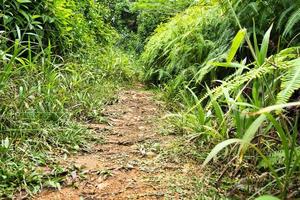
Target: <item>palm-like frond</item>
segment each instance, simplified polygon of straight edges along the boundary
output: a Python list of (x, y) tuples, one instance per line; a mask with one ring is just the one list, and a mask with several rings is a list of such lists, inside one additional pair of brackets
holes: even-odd
[[(216, 99), (222, 96), (224, 88), (225, 88), (229, 91), (231, 91), (239, 87), (243, 84), (256, 78), (260, 78), (261, 77), (265, 74), (269, 74), (270, 73), (275, 69), (276, 69), (273, 65), (267, 64), (266, 65), (259, 67), (261, 68), (256, 68), (249, 71), (243, 75), (241, 76), (237, 76), (231, 80), (227, 82), (223, 82), (223, 84), (217, 87), (211, 91), (215, 99)], [(210, 96), (207, 94), (200, 99), (200, 103), (201, 102)]]
[(288, 102), (290, 98), (296, 90), (300, 89), (300, 58), (293, 60), (288, 62), (287, 64), (290, 66), (288, 71), (287, 72), (283, 77), (281, 80), (282, 80), (281, 88), (281, 92), (277, 95), (277, 103), (275, 104), (283, 104)]
[[(265, 75), (269, 74), (277, 70), (290, 71), (291, 76), (296, 76), (294, 82), (289, 76), (285, 76), (287, 81), (282, 81), (287, 83), (282, 85), (282, 88), (286, 88), (289, 92), (284, 93), (285, 99), (289, 99), (292, 94), (295, 90), (299, 89), (300, 84), (298, 83), (300, 76), (300, 72), (299, 68), (300, 62), (299, 53), (300, 47), (292, 47), (282, 51), (276, 55), (269, 58), (263, 65), (258, 68), (254, 68), (249, 71), (241, 76), (237, 76), (230, 80), (224, 82), (219, 86), (215, 88), (210, 92), (215, 99), (220, 98), (223, 94), (223, 90), (225, 87), (228, 91), (232, 91), (238, 88), (242, 85), (252, 80), (257, 78), (261, 78)], [(209, 97), (209, 95), (207, 92), (199, 101), (200, 104), (202, 102)], [(294, 71), (299, 71), (298, 76)], [(210, 107), (210, 102), (207, 106)]]
[(295, 26), (296, 24), (300, 22), (300, 8), (298, 9), (292, 14), (287, 23), (285, 26), (285, 29), (283, 33), (283, 36), (285, 36), (292, 32), (292, 30)]

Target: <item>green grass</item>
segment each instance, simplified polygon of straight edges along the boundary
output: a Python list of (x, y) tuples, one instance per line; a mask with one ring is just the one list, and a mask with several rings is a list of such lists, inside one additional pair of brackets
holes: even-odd
[(85, 123), (97, 123), (104, 120), (101, 112), (104, 105), (114, 100), (115, 94), (123, 85), (130, 85), (133, 76), (135, 76), (133, 58), (130, 54), (120, 50), (115, 45), (120, 37), (116, 30), (106, 21), (105, 17), (109, 10), (104, 4), (90, 1), (70, 1), (67, 5), (65, 0), (51, 1), (44, 0), (37, 3), (30, 0), (13, 0), (0, 3), (0, 15), (5, 19), (1, 25), (0, 42), (0, 157), (0, 198), (12, 198), (16, 195), (21, 194), (27, 196), (34, 195), (44, 187), (60, 187), (65, 177), (69, 175), (70, 169), (60, 166), (58, 157), (69, 156), (76, 152), (87, 149), (94, 142), (101, 140), (101, 138), (94, 138), (92, 132), (85, 127)]
[[(1, 99), (0, 134), (0, 180), (1, 184), (0, 191), (1, 198), (10, 198), (19, 193), (26, 195), (32, 195), (38, 192), (44, 187), (60, 187), (65, 177), (69, 175), (69, 170), (60, 165), (57, 158), (65, 154), (69, 155), (87, 148), (91, 144), (98, 139), (83, 125), (90, 122), (97, 123), (104, 119), (101, 113), (103, 106), (113, 100), (115, 94), (125, 82), (129, 84), (133, 73), (131, 57), (114, 47), (90, 49), (89, 54), (77, 54), (71, 55), (63, 61), (56, 55), (52, 53), (51, 45), (41, 53), (34, 55), (29, 47), (30, 43), (25, 46), (16, 41), (11, 56), (9, 50), (5, 53), (9, 59), (0, 61), (5, 70), (0, 73), (1, 86), (0, 91), (2, 95)], [(46, 173), (43, 168), (49, 168), (50, 172)], [(26, 52), (28, 57), (23, 57)]]
[[(98, 140), (82, 124), (87, 123), (96, 123), (105, 120), (101, 114), (101, 108), (114, 99), (114, 95), (123, 85), (130, 85), (132, 79), (139, 77), (151, 86), (159, 86), (155, 90), (170, 108), (171, 114), (166, 115), (167, 130), (163, 131), (182, 135), (185, 141), (179, 142), (166, 152), (172, 158), (180, 161), (187, 155), (202, 164), (204, 175), (202, 181), (196, 181), (200, 199), (228, 198), (273, 199), (262, 195), (269, 193), (284, 199), (299, 197), (298, 190), (300, 161), (299, 144), (299, 93), (300, 85), (299, 56), (299, 2), (281, 0), (259, 1), (252, 0), (200, 1), (179, 1), (171, 5), (169, 1), (160, 1), (154, 5), (155, 1), (115, 2), (113, 10), (107, 6), (113, 3), (108, 0), (104, 3), (87, 0), (81, 1), (71, 0), (67, 6), (66, 0), (49, 1), (43, 0), (37, 5), (33, 0), (12, 0), (0, 3), (0, 15), (2, 19), (0, 38), (0, 198), (11, 198), (16, 194), (32, 195), (40, 191), (42, 187), (59, 187), (71, 169), (61, 167), (57, 161), (57, 156), (69, 155), (87, 148), (91, 142)], [(118, 40), (123, 49), (138, 49), (145, 44), (145, 48), (139, 59), (140, 68), (135, 67), (135, 57), (116, 47)], [(122, 39), (112, 25), (124, 32)], [(153, 10), (157, 12), (149, 17)]]

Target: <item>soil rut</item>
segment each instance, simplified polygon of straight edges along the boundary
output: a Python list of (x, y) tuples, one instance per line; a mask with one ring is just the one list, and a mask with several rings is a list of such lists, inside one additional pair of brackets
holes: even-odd
[(153, 98), (153, 94), (149, 92), (137, 88), (120, 92), (118, 96), (118, 100), (115, 104), (107, 106), (103, 112), (108, 120), (107, 124), (88, 124), (89, 128), (95, 130), (95, 134), (104, 137), (105, 141), (100, 144), (96, 144), (91, 152), (85, 153), (75, 156), (68, 160), (66, 164), (72, 164), (81, 169), (83, 178), (79, 179), (80, 175), (75, 173), (71, 177), (68, 184), (73, 186), (65, 187), (59, 191), (44, 191), (35, 199), (48, 200), (67, 200), (88, 199), (92, 200), (103, 199), (185, 199), (191, 196), (191, 192), (186, 180), (191, 181), (191, 177), (194, 176), (197, 166), (189, 163), (179, 162), (167, 158), (165, 153), (161, 153), (175, 140), (175, 136), (162, 136), (158, 131), (158, 125), (163, 114), (162, 108)]

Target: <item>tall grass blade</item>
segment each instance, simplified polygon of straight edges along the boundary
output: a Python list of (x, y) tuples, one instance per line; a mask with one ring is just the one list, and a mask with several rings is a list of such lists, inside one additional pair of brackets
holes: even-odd
[(259, 110), (259, 111), (251, 113), (248, 114), (253, 115), (260, 115), (265, 113), (269, 113), (273, 111), (277, 111), (282, 109), (284, 108), (288, 108), (293, 107), (300, 106), (300, 102), (290, 102), (292, 103), (281, 104), (270, 106)]
[(281, 200), (279, 198), (269, 195), (263, 195), (265, 196), (261, 196), (255, 199), (256, 200)]
[(228, 146), (235, 143), (240, 143), (243, 141), (240, 139), (235, 138), (233, 139), (229, 139), (222, 142), (215, 146), (206, 158), (202, 165), (202, 167), (205, 167), (219, 152)]
[(252, 140), (264, 121), (266, 120), (266, 116), (265, 115), (261, 115), (254, 121), (246, 131), (242, 139), (240, 140), (242, 141), (241, 145), (239, 149), (240, 161), (242, 160), (243, 156)]
[(231, 63), (235, 56), (238, 50), (242, 44), (245, 38), (247, 30), (245, 29), (241, 29), (236, 35), (232, 42), (232, 44), (229, 52), (227, 58), (227, 63)]
[(273, 26), (273, 23), (271, 26), (265, 34), (263, 39), (260, 51), (259, 62), (259, 66), (260, 66), (264, 63), (266, 58), (267, 58), (268, 48), (269, 50), (270, 37)]

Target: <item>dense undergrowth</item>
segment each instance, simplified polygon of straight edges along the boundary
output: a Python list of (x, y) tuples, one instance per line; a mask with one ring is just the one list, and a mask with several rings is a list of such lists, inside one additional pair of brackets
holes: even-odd
[[(172, 133), (184, 135), (197, 149), (189, 150), (202, 165), (204, 175), (199, 182), (199, 199), (254, 199), (263, 194), (271, 194), (281, 199), (295, 199), (300, 197), (299, 184), (300, 155), (299, 140), (300, 39), (300, 1), (280, 0), (214, 0), (208, 1), (174, 0), (105, 0), (101, 1), (87, 0), (80, 1), (76, 0), (1, 0), (0, 5), (0, 90), (1, 96), (0, 141), (0, 198), (10, 198), (15, 195), (33, 195), (45, 187), (58, 187), (69, 170), (58, 164), (53, 158), (86, 148), (88, 143), (99, 138), (93, 138), (82, 122), (98, 122), (104, 120), (101, 114), (101, 106), (113, 99), (114, 93), (125, 82), (129, 84), (137, 72), (145, 83), (159, 88), (165, 101), (170, 105), (172, 113), (167, 116), (167, 123), (172, 126)], [(136, 57), (139, 57), (139, 68), (133, 68)]]
[[(207, 152), (206, 159), (200, 159), (206, 172), (202, 182), (206, 183), (201, 185), (203, 191), (198, 198), (203, 199), (215, 197), (220, 198), (252, 199), (264, 194), (272, 194), (282, 199), (293, 199), (300, 196), (299, 183), (300, 154), (299, 149), (299, 121), (300, 57), (299, 18), (300, 1), (258, 1), (250, 0), (248, 1), (201, 1), (196, 5), (192, 6), (158, 27), (147, 43), (140, 59), (145, 71), (143, 79), (147, 84), (159, 86), (163, 92), (164, 99), (172, 105), (173, 114), (167, 116), (168, 122), (173, 125), (173, 132), (185, 135), (189, 141), (193, 141), (198, 144), (199, 152), (197, 157), (203, 158), (203, 151)], [(208, 188), (214, 188), (211, 192)]]
[(1, 109), (0, 128), (0, 198), (10, 198), (14, 195), (29, 195), (39, 192), (43, 186), (58, 187), (63, 179), (70, 169), (66, 169), (55, 161), (55, 156), (61, 156), (85, 148), (92, 138), (82, 122), (94, 122), (101, 121), (101, 107), (112, 99), (115, 92), (124, 81), (128, 82), (132, 73), (132, 58), (115, 46), (120, 36), (116, 30), (105, 20), (109, 10), (106, 5), (87, 0), (83, 1), (69, 1), (61, 0), (51, 1), (19, 0), (7, 1), (0, 1), (0, 17), (1, 23), (0, 30), (0, 64), (1, 68), (0, 77)]

